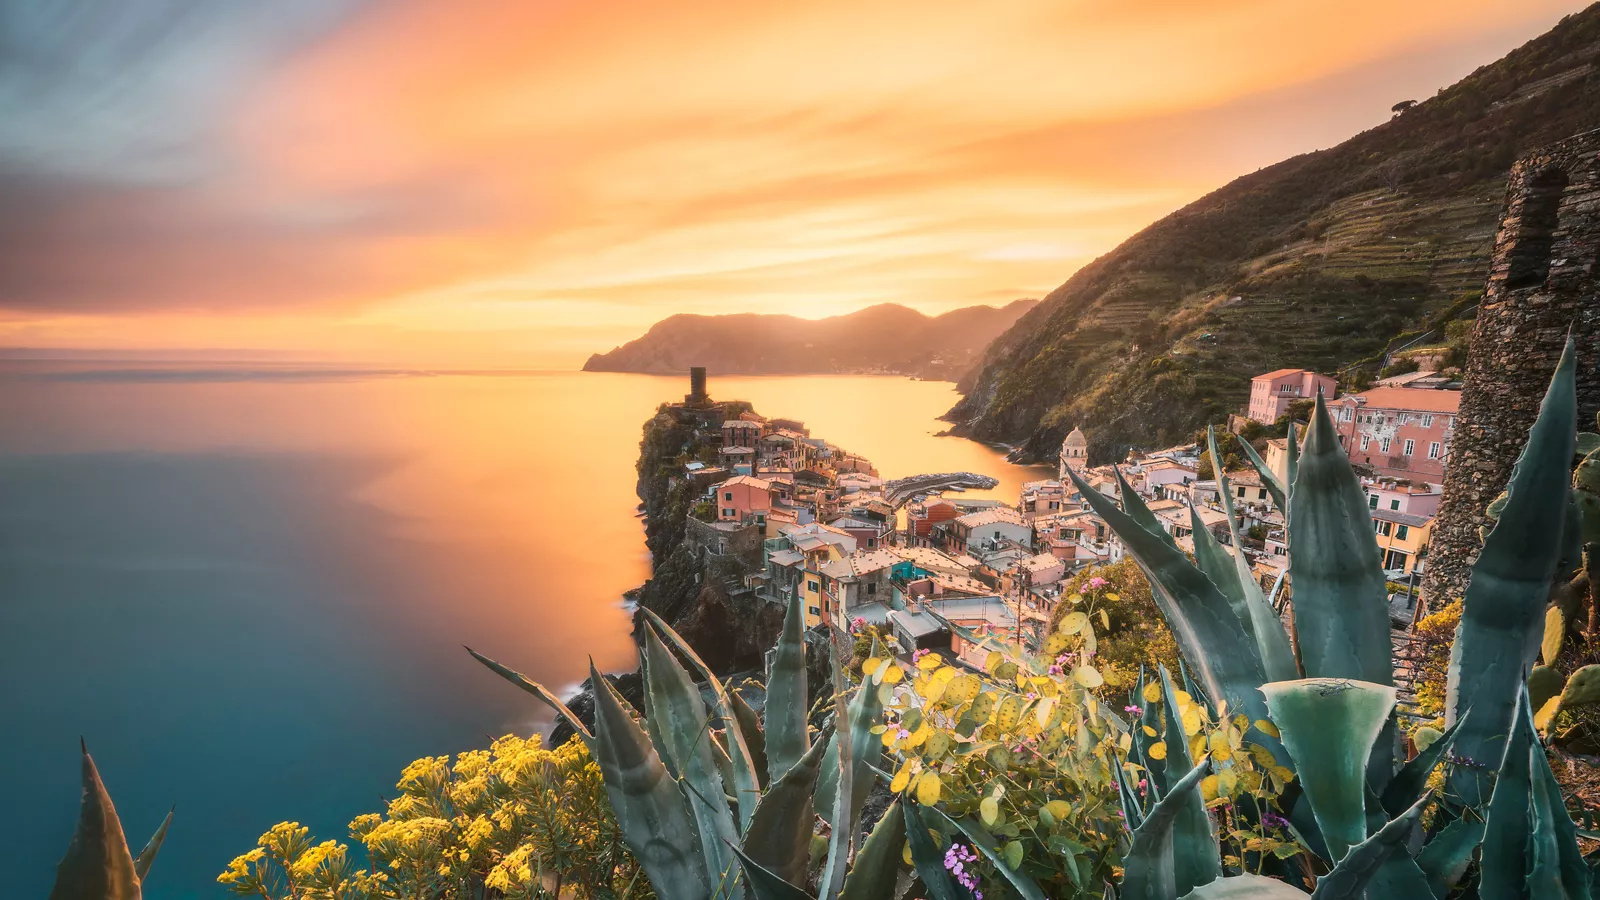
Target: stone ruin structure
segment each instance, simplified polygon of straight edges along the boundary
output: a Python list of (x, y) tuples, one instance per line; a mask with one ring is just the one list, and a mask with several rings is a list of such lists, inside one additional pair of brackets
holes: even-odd
[(1577, 391), (1580, 429), (1592, 429), (1600, 402), (1600, 131), (1591, 131), (1540, 149), (1519, 160), (1510, 172), (1506, 202), (1494, 247), (1485, 293), (1478, 310), (1441, 504), (1429, 550), (1422, 596), (1431, 610), (1463, 595), (1482, 544), (1477, 531), (1484, 522), (1484, 509), (1504, 490), (1570, 330), (1578, 342)]

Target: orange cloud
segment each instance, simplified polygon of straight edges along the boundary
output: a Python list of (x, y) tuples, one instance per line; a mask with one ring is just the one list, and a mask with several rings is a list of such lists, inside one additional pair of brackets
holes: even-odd
[[(468, 6), (416, 0), (371, 7), (239, 95), (218, 131), (228, 162), (201, 182), (107, 199), (92, 192), (43, 221), (54, 257), (30, 256), (25, 309), (0, 322), (0, 342), (262, 346), (332, 355), (566, 364), (625, 339), (670, 312), (765, 311), (824, 316), (887, 300), (934, 310), (1041, 294), (1145, 224), (1240, 173), (1331, 142), (1386, 118), (1389, 102), (1425, 95), (1547, 28), (1576, 2), (1268, 2), (745, 3), (623, 4), (481, 0)], [(133, 237), (67, 267), (92, 229)]]

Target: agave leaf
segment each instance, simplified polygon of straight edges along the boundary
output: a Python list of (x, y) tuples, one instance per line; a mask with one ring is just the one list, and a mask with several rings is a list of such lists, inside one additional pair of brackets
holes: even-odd
[(1524, 691), (1519, 696), (1512, 727), (1489, 801), (1483, 841), (1478, 890), (1483, 900), (1522, 900), (1527, 897), (1525, 878), (1528, 840), (1532, 830), (1530, 811), (1532, 787), (1529, 747), (1537, 745)]
[(591, 682), (595, 687), (595, 719), (594, 754), (622, 834), (644, 870), (656, 895), (664, 900), (704, 900), (712, 891), (695, 826), (677, 782), (669, 776), (649, 737), (623, 706), (622, 698), (590, 662)]
[[(1297, 478), (1300, 454), (1297, 429), (1292, 419), (1288, 426), (1286, 436), (1287, 451), (1286, 456), (1286, 469), (1285, 490), (1287, 498), (1292, 499), (1293, 484)], [(1287, 508), (1282, 510), (1287, 515)]]
[(82, 792), (79, 818), (69, 847), (58, 865), (56, 879), (48, 900), (139, 900), (141, 893), (139, 880), (118, 816), (85, 744), (80, 739)]
[(1365, 770), (1373, 745), (1389, 720), (1397, 698), (1394, 687), (1344, 679), (1316, 678), (1262, 685), (1274, 722), (1278, 727), (1334, 863), (1367, 837), (1364, 801), (1366, 783)]
[[(1312, 896), (1314, 900), (1360, 900), (1368, 885), (1395, 851), (1400, 851), (1432, 798), (1425, 795), (1403, 814), (1390, 821), (1373, 835), (1351, 848), (1326, 876), (1320, 879)], [(1391, 900), (1386, 894), (1383, 900)]]
[[(1238, 441), (1252, 466), (1260, 477), (1262, 485), (1267, 491), (1277, 509), (1281, 512), (1287, 513), (1287, 493), (1284, 481), (1273, 472), (1249, 442), (1240, 438)], [(1220, 480), (1221, 467), (1215, 467)], [(1290, 430), (1292, 442), (1293, 426), (1291, 422)], [(1213, 460), (1220, 458), (1213, 452)], [(1210, 441), (1214, 446), (1214, 438)]]
[(1340, 443), (1327, 409), (1319, 396), (1294, 487), (1296, 501), (1287, 516), (1292, 541), (1290, 567), (1301, 662), (1308, 677), (1353, 679), (1386, 686), (1393, 683), (1387, 591), (1369, 509), (1358, 480)]
[[(1173, 825), (1172, 846), (1175, 883), (1181, 893), (1216, 879), (1222, 874), (1220, 855), (1213, 822), (1205, 808), (1203, 798), (1197, 789), (1174, 799), (1177, 809)], [(1170, 674), (1164, 665), (1158, 663), (1167, 715), (1163, 734), (1167, 752), (1161, 769), (1163, 776), (1159, 781), (1162, 785), (1178, 785), (1194, 764), (1178, 710), (1175, 691)], [(1162, 803), (1171, 798), (1169, 793), (1161, 796)]]
[(765, 740), (761, 725), (761, 717), (739, 691), (732, 691), (730, 697), (732, 710), (743, 740), (750, 754), (760, 784), (764, 788), (768, 783), (766, 779), (768, 768), (765, 749)]
[(744, 882), (748, 885), (755, 900), (813, 900), (810, 894), (792, 884), (763, 866), (737, 847), (731, 847), (732, 852), (736, 854), (744, 874)]
[(905, 840), (905, 822), (901, 801), (896, 799), (874, 826), (858, 852), (844, 883), (838, 900), (891, 900), (898, 877), (900, 852)]
[(1464, 875), (1472, 860), (1473, 853), (1484, 837), (1484, 822), (1462, 818), (1453, 821), (1426, 843), (1417, 857), (1417, 863), (1428, 879), (1431, 891), (1435, 897), (1446, 897)]
[[(1240, 601), (1245, 610), (1267, 678), (1272, 681), (1292, 680), (1301, 676), (1283, 622), (1266, 601), (1245, 557), (1237, 523), (1230, 484), (1225, 474), (1218, 471), (1218, 478), (1223, 507), (1228, 520), (1230, 535), (1235, 552), (1229, 555), (1229, 563), (1235, 568), (1237, 584), (1241, 593)], [(1216, 459), (1214, 433), (1208, 428), (1208, 440)], [(1247, 448), (1249, 443), (1241, 441)]]
[(1209, 759), (1203, 759), (1173, 785), (1173, 789), (1151, 809), (1144, 821), (1134, 833), (1130, 849), (1124, 859), (1124, 875), (1120, 897), (1124, 900), (1171, 900), (1179, 895), (1176, 878), (1173, 828), (1190, 795), (1198, 796), (1200, 782), (1209, 768)]
[(1195, 560), (1198, 567), (1211, 581), (1227, 600), (1249, 636), (1255, 641), (1253, 620), (1249, 611), (1232, 557), (1214, 537), (1199, 515), (1198, 511), (1191, 499), (1189, 503), (1190, 519)]
[(943, 858), (933, 840), (929, 828), (924, 819), (921, 806), (913, 800), (903, 801), (906, 835), (914, 868), (927, 891), (927, 900), (972, 900), (970, 893), (951, 877), (951, 873), (943, 867)]
[(1124, 509), (1131, 519), (1150, 533), (1163, 539), (1176, 549), (1176, 541), (1166, 530), (1136, 491), (1128, 484), (1119, 467), (1112, 467), (1118, 485), (1119, 495)]
[(765, 748), (768, 761), (768, 783), (775, 782), (804, 755), (809, 746), (806, 715), (808, 709), (806, 659), (803, 617), (803, 602), (798, 595), (790, 599), (781, 634), (772, 655), (764, 717)]
[(805, 756), (762, 795), (744, 839), (743, 853), (790, 884), (804, 887), (807, 876), (813, 820), (812, 802), (825, 742), (820, 735)]
[(1534, 838), (1540, 845), (1539, 860), (1530, 867), (1554, 869), (1547, 878), (1559, 886), (1559, 893), (1539, 893), (1534, 896), (1587, 900), (1592, 894), (1588, 868), (1577, 840), (1577, 828), (1566, 810), (1560, 787), (1553, 774), (1543, 746), (1536, 740), (1530, 739), (1529, 766), (1532, 776), (1531, 794), (1533, 802)]
[[(738, 840), (738, 830), (725, 795), (724, 785), (715, 763), (707, 712), (701, 693), (689, 675), (660, 640), (653, 627), (644, 628), (644, 655), (648, 662), (645, 689), (651, 705), (651, 715), (646, 724), (657, 737), (669, 770), (677, 773), (705, 855), (708, 874), (721, 883), (735, 871), (735, 859), (728, 848)], [(736, 888), (729, 896), (740, 896)]]
[[(850, 734), (836, 733), (834, 743), (837, 749), (837, 777), (832, 815), (828, 819), (831, 827), (828, 842), (828, 853), (818, 885), (819, 897), (836, 898), (841, 891), (850, 859), (853, 854), (856, 828), (855, 814), (856, 742), (856, 715), (863, 709), (847, 699), (847, 677), (842, 660), (843, 653), (837, 636), (830, 628), (828, 648), (832, 664), (835, 721), (850, 723)], [(876, 692), (864, 686), (856, 691), (857, 696)]]
[[(1148, 577), (1156, 603), (1190, 666), (1196, 670), (1207, 698), (1226, 700), (1229, 709), (1249, 713), (1252, 720), (1265, 718), (1265, 706), (1257, 690), (1266, 677), (1253, 641), (1229, 603), (1213, 583), (1170, 542), (1149, 532), (1105, 497), (1092, 489), (1073, 470), (1067, 472), (1093, 509), (1115, 531)], [(1135, 508), (1144, 505), (1135, 493), (1130, 493), (1125, 502)], [(1263, 738), (1273, 748), (1277, 742)]]
[(1184, 896), (1185, 900), (1306, 900), (1310, 895), (1281, 881), (1262, 876), (1246, 873), (1241, 875), (1224, 877), (1198, 888)]
[[(1446, 723), (1450, 723), (1469, 705), (1476, 714), (1457, 739), (1458, 751), (1479, 760), (1501, 759), (1539, 638), (1550, 585), (1560, 555), (1569, 488), (1568, 475), (1576, 426), (1575, 351), (1569, 338), (1525, 447), (1512, 470), (1506, 505), (1477, 559), (1466, 593), (1447, 678)], [(1451, 774), (1450, 791), (1468, 806), (1479, 806), (1488, 794), (1488, 777), (1469, 767), (1459, 767)]]
[(727, 754), (733, 771), (733, 784), (742, 828), (747, 829), (760, 795), (759, 777), (753, 754), (746, 740), (743, 727), (726, 687), (688, 643), (655, 612), (645, 607), (641, 607), (647, 617), (661, 635), (685, 658), (696, 668), (700, 678), (708, 684), (716, 701), (715, 713), (725, 733)]
[(478, 661), (508, 681), (538, 698), (566, 721), (593, 752), (593, 735), (578, 717), (558, 697), (538, 683), (515, 671), (477, 652), (469, 647), (463, 647)]
[(1385, 788), (1381, 800), (1382, 809), (1390, 816), (1399, 815), (1419, 798), (1427, 790), (1427, 782), (1434, 769), (1449, 751), (1461, 726), (1468, 716), (1465, 716), (1400, 768)]
[(166, 816), (157, 830), (134, 860), (135, 873), (142, 885), (163, 843), (173, 817), (175, 806)]
[(1024, 900), (1045, 900), (1045, 895), (1035, 880), (1020, 871), (1012, 869), (1006, 862), (996, 841), (978, 822), (967, 816), (957, 821), (934, 807), (934, 814), (961, 832), (994, 866)]

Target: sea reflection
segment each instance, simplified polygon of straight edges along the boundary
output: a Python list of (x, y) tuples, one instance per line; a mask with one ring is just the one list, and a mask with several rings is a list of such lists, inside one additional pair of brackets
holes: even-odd
[[(298, 818), (322, 837), (344, 839), (348, 819), (379, 804), (406, 761), (486, 745), (489, 736), (544, 727), (539, 706), (473, 663), (459, 646), (471, 644), (553, 685), (574, 685), (592, 658), (604, 670), (633, 667), (623, 592), (648, 577), (632, 471), (641, 424), (657, 404), (685, 393), (679, 378), (577, 373), (465, 374), (385, 373), (269, 368), (80, 367), (9, 363), (0, 369), (0, 665), (8, 739), (0, 743), (0, 767), (19, 774), (8, 793), (29, 816), (0, 816), (0, 851), (9, 895), (42, 896), (71, 833), (77, 798), (76, 737), (86, 736), (135, 843), (141, 841), (175, 800), (180, 808), (147, 898), (217, 896), (213, 875), (272, 822)], [(958, 469), (994, 474), (1007, 498), (1034, 473), (1005, 463), (998, 452), (967, 441), (934, 437), (937, 416), (956, 399), (950, 385), (885, 378), (819, 377), (712, 379), (713, 395), (751, 399), (760, 411), (806, 419), (814, 433), (872, 458), (886, 477)]]

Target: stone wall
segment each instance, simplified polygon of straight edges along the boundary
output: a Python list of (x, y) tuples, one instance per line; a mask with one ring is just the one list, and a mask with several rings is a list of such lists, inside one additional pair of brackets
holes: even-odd
[(1431, 542), (1423, 596), (1431, 609), (1463, 595), (1481, 544), (1478, 535), (1485, 507), (1504, 489), (1570, 330), (1578, 340), (1579, 427), (1590, 427), (1600, 406), (1600, 203), (1600, 131), (1586, 133), (1538, 150), (1518, 161), (1512, 169), (1484, 298), (1479, 306), (1440, 510)]

